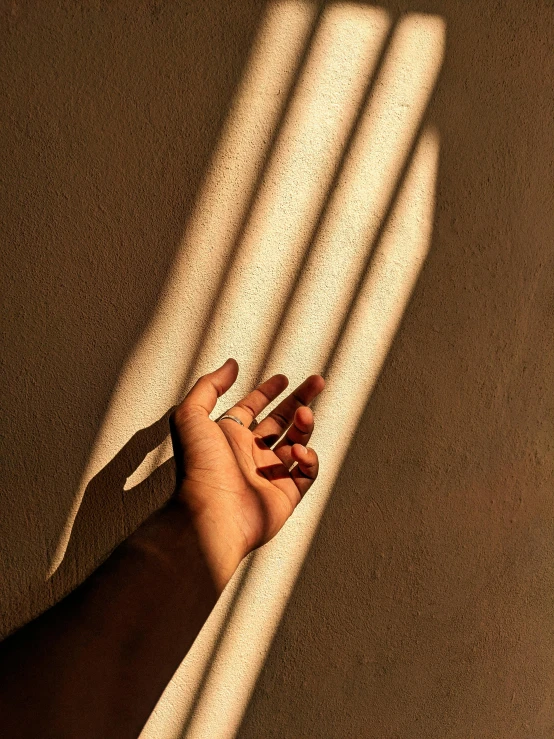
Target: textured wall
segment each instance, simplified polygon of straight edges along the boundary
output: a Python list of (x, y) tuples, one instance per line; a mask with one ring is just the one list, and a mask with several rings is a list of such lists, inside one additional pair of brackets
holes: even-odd
[[(378, 379), (368, 401), (352, 413), (352, 396), (320, 409), (329, 423), (319, 442), (330, 453), (323, 459), (319, 509), (308, 502), (262, 563), (243, 604), (271, 620), (273, 590), (285, 611), (244, 717), (232, 697), (255, 680), (240, 642), (248, 617), (230, 624), (229, 632), (240, 648), (214, 664), (221, 676), (204, 703), (195, 693), (226, 610), (222, 608), (163, 698), (145, 737), (209, 736), (263, 737), (470, 737), (538, 739), (554, 736), (553, 451), (554, 85), (554, 8), (550, 2), (452, 2), (384, 5), (370, 20), (382, 41), (399, 13), (419, 11), (445, 20), (445, 61), (425, 120), (441, 139), (435, 183), (414, 172), (411, 202), (422, 203), (434, 187), (435, 206), (427, 260), (374, 268), (384, 289), (376, 307), (389, 314), (387, 298), (408, 271), (415, 289), (394, 303), (403, 319), (380, 372), (370, 334), (355, 350), (362, 385), (373, 372)], [(329, 152), (301, 149), (293, 172), (285, 166), (302, 121), (302, 108), (289, 114), (290, 138), (274, 148), (275, 170), (263, 170), (294, 64), (318, 11), (301, 3), (271, 53), (252, 67), (250, 61), (266, 9), (262, 2), (6, 3), (2, 9), (2, 286), (2, 468), (0, 535), (2, 630), (6, 633), (38, 613), (74, 584), (171, 490), (171, 462), (127, 493), (126, 479), (166, 435), (164, 413), (194, 374), (233, 353), (245, 367), (241, 389), (265, 366), (302, 376), (304, 346), (289, 351), (290, 335), (277, 333), (277, 351), (258, 338), (278, 330), (288, 302), (280, 292), (262, 308), (259, 250), (267, 243), (279, 267), (271, 279), (295, 282), (295, 264), (283, 257), (292, 212), (302, 219), (298, 237), (307, 239), (318, 209), (301, 211), (303, 184), (314, 161), (324, 163), (309, 197), (322, 204), (334, 165)], [(320, 119), (349, 135), (342, 111), (354, 110), (362, 94), (345, 71), (342, 87), (330, 87)], [(303, 271), (332, 306), (333, 286), (348, 270), (327, 264), (326, 272)], [(384, 240), (409, 241), (409, 207), (392, 218)], [(321, 308), (292, 301), (292, 308), (321, 336)], [(287, 552), (318, 529), (305, 563), (299, 553), (285, 578)], [(348, 453), (325, 505), (325, 483), (333, 479), (333, 443)], [(363, 6), (345, 37), (354, 45), (372, 6)], [(351, 222), (362, 220), (366, 200), (340, 199), (338, 210), (356, 204)], [(407, 148), (416, 163), (432, 150), (432, 138)], [(221, 302), (210, 309), (226, 264), (233, 265)], [(418, 65), (409, 58), (402, 63), (391, 95)], [(63, 562), (64, 530), (84, 495)], [(218, 717), (209, 697), (232, 704), (233, 715)], [(241, 207), (252, 210), (248, 228), (232, 220)], [(244, 194), (254, 182), (262, 194), (255, 209)], [(318, 52), (324, 61), (333, 37), (333, 23)], [(309, 369), (326, 369), (328, 358), (309, 356)], [(334, 74), (353, 56), (346, 42)], [(240, 100), (257, 94), (248, 118)], [(323, 122), (311, 140), (326, 141)], [(395, 120), (414, 103), (398, 103)], [(279, 182), (291, 182), (289, 196), (280, 193)], [(369, 70), (378, 60), (359, 57)], [(324, 232), (315, 246), (333, 242)], [(340, 363), (331, 378), (340, 387)], [(234, 310), (245, 301), (252, 314)], [(424, 228), (428, 210), (415, 219)]]

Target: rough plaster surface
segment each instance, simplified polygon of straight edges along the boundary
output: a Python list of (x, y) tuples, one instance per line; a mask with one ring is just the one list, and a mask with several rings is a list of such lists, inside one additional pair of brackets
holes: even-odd
[[(483, 737), (544, 738), (554, 736), (553, 517), (553, 363), (554, 171), (553, 167), (554, 9), (549, 2), (469, 3), (447, 2), (388, 7), (392, 13), (417, 10), (445, 17), (447, 29), (446, 59), (429, 115), (441, 141), (432, 245), (401, 326), (362, 417), (237, 736), (244, 737)], [(91, 454), (118, 392), (123, 409), (130, 400), (121, 389), (122, 370), (167, 293), (166, 281), (192, 216), (264, 11), (263, 3), (232, 3), (9, 4), (3, 9), (2, 148), (3, 411), (1, 515), (2, 629), (6, 632), (29, 619), (74, 585), (107, 550), (166, 496), (171, 484), (170, 465), (125, 496), (122, 485), (141, 459), (138, 449), (152, 449), (164, 438), (165, 423), (146, 430), (95, 477), (87, 488), (64, 562), (52, 580), (44, 582)], [(185, 670), (166, 695), (159, 718), (149, 724), (148, 737), (181, 736), (187, 690)], [(134, 428), (121, 421), (106, 450), (108, 462), (134, 431), (147, 427), (166, 409), (161, 401), (154, 414), (149, 393), (134, 385)], [(225, 328), (224, 317), (234, 299), (231, 291), (215, 319), (215, 357), (218, 331), (240, 344), (244, 323)], [(202, 293), (192, 278), (180, 286), (193, 316)], [(191, 370), (212, 361), (184, 349)], [(237, 659), (236, 684), (226, 683), (231, 694), (249, 668)], [(211, 641), (196, 645), (198, 668)]]

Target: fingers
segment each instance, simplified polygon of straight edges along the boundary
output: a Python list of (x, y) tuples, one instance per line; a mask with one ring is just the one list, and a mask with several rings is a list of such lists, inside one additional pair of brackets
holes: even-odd
[(176, 415), (184, 411), (196, 408), (201, 410), (208, 414), (212, 412), (216, 404), (218, 398), (226, 392), (232, 386), (236, 379), (238, 374), (238, 364), (235, 359), (230, 358), (218, 369), (199, 378), (193, 387), (176, 410)]
[(323, 389), (325, 385), (324, 379), (319, 375), (311, 375), (276, 407), (257, 427), (255, 431), (255, 435), (261, 437), (268, 446), (272, 446), (278, 440), (293, 421), (296, 410), (302, 406), (307, 406)]
[(258, 474), (264, 477), (285, 494), (294, 508), (316, 479), (319, 466), (317, 454), (313, 449), (297, 443), (289, 447), (290, 453), (290, 466), (275, 458), (274, 452), (268, 448), (262, 439), (254, 437), (256, 452), (254, 457)]
[(296, 460), (292, 456), (292, 447), (296, 444), (306, 446), (312, 434), (314, 426), (314, 418), (313, 413), (309, 407), (305, 406), (300, 406), (295, 412), (293, 420), (285, 435), (273, 448), (274, 452), (289, 470)]
[[(314, 426), (314, 418), (311, 409), (302, 405), (295, 413), (293, 423), (287, 430), (285, 435), (273, 449), (274, 452), (290, 472), (291, 477), (295, 484), (301, 498), (311, 486), (317, 477), (319, 466), (317, 453), (313, 449), (306, 446), (312, 434)], [(293, 467), (295, 461), (297, 465)]]
[[(273, 400), (279, 396), (288, 385), (288, 380), (286, 376), (278, 373), (262, 383), (230, 409), (224, 412), (238, 418), (242, 421), (245, 427), (249, 426), (256, 416), (260, 414)], [(232, 421), (228, 421), (225, 420), (221, 423), (235, 423)]]
[(317, 454), (313, 449), (303, 446), (299, 444), (295, 444), (291, 449), (292, 458), (298, 463), (290, 472), (292, 478), (296, 484), (301, 497), (307, 492), (317, 477), (319, 468), (319, 462)]

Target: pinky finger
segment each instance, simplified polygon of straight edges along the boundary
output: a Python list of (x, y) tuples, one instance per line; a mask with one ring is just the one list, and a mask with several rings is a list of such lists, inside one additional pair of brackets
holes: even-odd
[(290, 472), (291, 476), (295, 483), (302, 497), (311, 486), (317, 477), (319, 466), (319, 462), (317, 454), (312, 448), (303, 446), (299, 444), (294, 444), (291, 449), (292, 459), (298, 463)]

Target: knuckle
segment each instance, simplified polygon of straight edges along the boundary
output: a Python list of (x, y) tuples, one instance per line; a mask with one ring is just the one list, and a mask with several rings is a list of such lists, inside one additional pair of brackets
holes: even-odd
[(273, 411), (270, 415), (278, 424), (280, 427), (284, 428), (288, 427), (290, 422), (287, 419), (284, 415), (279, 412)]
[(263, 396), (264, 400), (268, 402), (271, 402), (272, 398), (270, 396), (262, 387), (259, 387), (255, 390)]
[(249, 404), (244, 401), (241, 401), (235, 406), (243, 410), (254, 417), (256, 414), (254, 410)]

